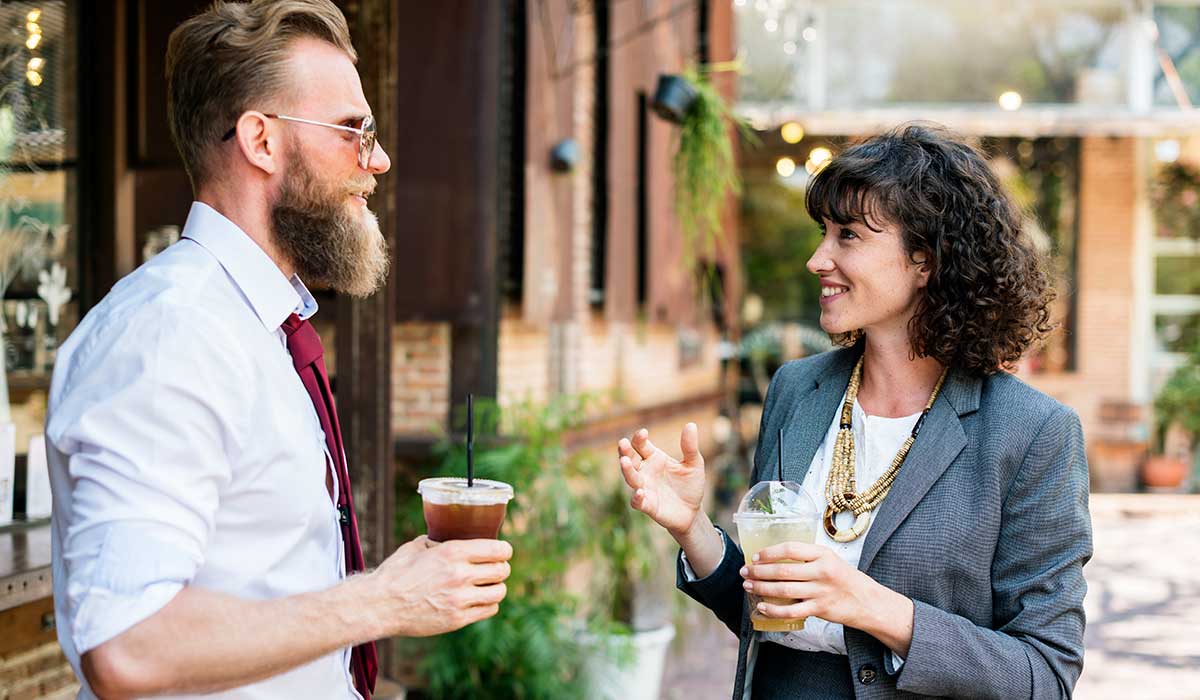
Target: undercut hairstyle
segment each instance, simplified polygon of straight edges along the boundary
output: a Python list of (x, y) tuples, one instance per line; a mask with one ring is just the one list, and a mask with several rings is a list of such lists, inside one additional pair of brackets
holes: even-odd
[(215, 2), (210, 8), (180, 24), (170, 35), (166, 55), (167, 109), (171, 132), (195, 191), (212, 175), (213, 151), (222, 143), (222, 135), (234, 127), (246, 110), (265, 109), (269, 101), (293, 90), (287, 67), (290, 44), (299, 38), (311, 38), (327, 42), (344, 51), (353, 63), (357, 61), (345, 16), (330, 0), (253, 0), (249, 2)]
[[(914, 355), (935, 358), (945, 365), (984, 375), (1011, 368), (1031, 345), (1044, 339), (1054, 328), (1048, 308), (1055, 297), (1049, 263), (1023, 229), (1023, 217), (980, 151), (942, 127), (910, 124), (859, 141), (835, 157), (809, 184), (805, 204), (809, 215), (823, 227), (826, 220), (845, 226), (857, 222), (878, 231), (883, 221), (899, 228), (903, 248), (911, 262), (927, 264), (930, 274), (907, 330)], [(834, 337), (835, 343), (852, 344), (860, 335), (856, 332)]]

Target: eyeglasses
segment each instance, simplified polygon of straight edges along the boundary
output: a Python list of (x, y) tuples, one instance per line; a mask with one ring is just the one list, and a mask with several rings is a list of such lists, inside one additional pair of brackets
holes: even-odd
[[(376, 142), (376, 124), (373, 116), (369, 115), (363, 118), (360, 127), (354, 127), (328, 123), (277, 114), (263, 113), (268, 118), (326, 127), (357, 134), (359, 138), (358, 165), (365, 170), (369, 170), (370, 162)], [(228, 141), (236, 134), (236, 125), (223, 136), (222, 141)]]

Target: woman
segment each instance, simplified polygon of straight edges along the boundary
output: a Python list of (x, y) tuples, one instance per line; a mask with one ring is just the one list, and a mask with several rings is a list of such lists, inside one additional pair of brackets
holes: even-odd
[[(1022, 233), (1019, 213), (978, 151), (934, 127), (907, 126), (853, 145), (813, 178), (805, 201), (809, 214), (823, 226), (823, 240), (806, 266), (821, 279), (821, 325), (843, 348), (787, 364), (777, 372), (767, 393), (752, 481), (774, 479), (780, 458), (786, 480), (799, 482), (826, 511), (814, 544), (795, 542), (764, 548), (749, 566), (739, 548), (701, 509), (705, 480), (695, 424), (681, 432), (682, 462), (653, 446), (645, 429), (619, 443), (621, 470), (633, 492), (632, 505), (666, 528), (681, 545), (677, 585), (711, 610), (741, 639), (734, 699), (870, 697), (1069, 698), (1082, 667), (1085, 583), (1081, 569), (1092, 553), (1087, 468), (1077, 414), (1004, 371), (1050, 329), (1047, 307), (1052, 295), (1042, 259)], [(753, 632), (745, 592), (792, 601), (785, 605), (758, 604), (762, 617), (808, 619), (801, 632)]]

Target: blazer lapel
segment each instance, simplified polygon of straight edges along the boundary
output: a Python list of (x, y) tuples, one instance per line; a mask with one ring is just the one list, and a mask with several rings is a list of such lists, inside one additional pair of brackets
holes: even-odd
[(982, 382), (979, 378), (952, 371), (943, 388), (887, 496), (874, 513), (875, 521), (866, 535), (858, 568), (865, 573), (882, 546), (968, 443), (959, 417), (978, 409)]
[(784, 432), (783, 458), (785, 479), (797, 482), (803, 481), (836, 413), (840, 408), (853, 366), (862, 351), (857, 347), (853, 351), (837, 353), (830, 366), (807, 391), (796, 392), (784, 423), (777, 425), (771, 435), (759, 437), (771, 441), (776, 447), (769, 452), (770, 458), (758, 476), (760, 480), (776, 478), (779, 444), (778, 428), (782, 427)]

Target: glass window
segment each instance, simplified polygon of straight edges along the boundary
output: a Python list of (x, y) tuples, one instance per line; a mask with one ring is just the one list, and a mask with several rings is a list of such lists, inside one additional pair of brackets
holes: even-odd
[(1016, 92), (1024, 103), (1110, 105), (1124, 105), (1128, 95), (1127, 59), (1131, 29), (1126, 4), (1118, 0), (1079, 0), (1050, 3), (1014, 3), (1009, 0), (737, 0), (739, 41), (749, 68), (741, 80), (742, 99), (748, 102), (790, 102), (810, 105), (816, 91), (822, 93), (823, 109), (846, 109), (922, 103), (970, 103), (996, 106), (1002, 93)]
[[(1173, 65), (1178, 74), (1183, 90), (1192, 104), (1200, 103), (1200, 6), (1165, 3), (1160, 3), (1154, 9), (1154, 18), (1158, 33), (1158, 44)], [(1178, 98), (1163, 71), (1157, 70), (1154, 79), (1154, 100), (1157, 105), (1174, 107), (1178, 105)]]
[(15, 426), (15, 453), (24, 454), (31, 438), (41, 432), (49, 377), (58, 345), (74, 326), (77, 316), (78, 253), (76, 235), (79, 211), (77, 173), (77, 4), (71, 0), (0, 3), (0, 298), (0, 352), (5, 370), (0, 403), (0, 428), (11, 421)]

